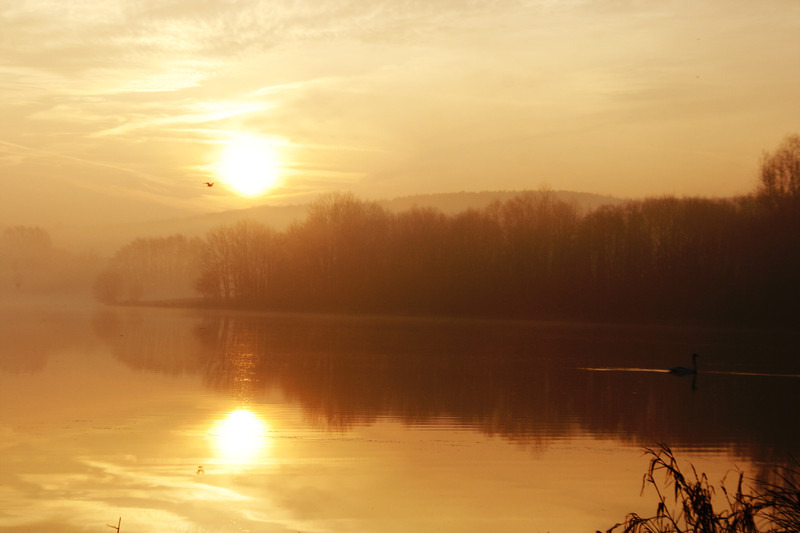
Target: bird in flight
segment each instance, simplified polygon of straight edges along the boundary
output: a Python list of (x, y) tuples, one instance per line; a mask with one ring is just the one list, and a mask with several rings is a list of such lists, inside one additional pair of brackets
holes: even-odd
[(211, 187), (214, 186), (215, 182), (204, 182), (204, 183), (207, 187)]

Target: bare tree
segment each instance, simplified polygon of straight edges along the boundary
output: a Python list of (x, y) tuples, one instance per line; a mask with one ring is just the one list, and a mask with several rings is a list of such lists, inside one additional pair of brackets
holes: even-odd
[(94, 288), (95, 296), (98, 300), (110, 303), (121, 301), (136, 301), (143, 297), (175, 298), (189, 295), (192, 291), (191, 283), (197, 277), (197, 259), (199, 252), (199, 245), (196, 239), (192, 240), (180, 235), (161, 238), (138, 238), (117, 250), (105, 271), (101, 273), (95, 281)]
[(795, 134), (786, 136), (776, 150), (772, 153), (766, 152), (762, 156), (760, 172), (760, 185), (758, 191), (759, 195), (766, 198), (774, 203), (789, 199), (796, 203), (800, 197), (800, 135)]
[(245, 219), (233, 225), (217, 227), (209, 232), (206, 237), (200, 262), (200, 275), (194, 287), (204, 296), (225, 301), (253, 302), (265, 299), (273, 292), (278, 269), (282, 261), (283, 248), (281, 235), (265, 225)]

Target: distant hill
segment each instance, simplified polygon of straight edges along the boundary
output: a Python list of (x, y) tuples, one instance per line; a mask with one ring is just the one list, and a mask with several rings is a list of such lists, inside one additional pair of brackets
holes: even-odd
[[(406, 196), (378, 202), (385, 208), (393, 212), (400, 212), (416, 207), (433, 207), (447, 214), (454, 214), (470, 209), (481, 209), (496, 201), (507, 201), (521, 194), (526, 191), (484, 191), (482, 192), (463, 192)], [(589, 212), (603, 205), (614, 205), (622, 203), (627, 200), (615, 197), (586, 193), (560, 190), (552, 192), (561, 200), (568, 203), (572, 203)]]
[[(306, 215), (309, 204), (283, 206), (262, 205), (250, 208), (172, 219), (132, 224), (122, 224), (102, 227), (60, 228), (49, 230), (57, 246), (80, 250), (93, 250), (103, 255), (110, 255), (118, 248), (136, 238), (145, 237), (158, 237), (180, 234), (190, 237), (200, 237), (216, 226), (230, 224), (245, 218), (263, 223), (279, 231), (285, 230), (293, 222), (302, 220)], [(525, 191), (484, 191), (416, 195), (376, 201), (390, 212), (401, 212), (416, 207), (431, 207), (450, 215), (470, 209), (481, 209), (496, 201), (506, 201)], [(602, 205), (623, 203), (624, 199), (587, 193), (567, 191), (553, 191), (559, 199), (576, 205), (585, 210), (592, 210)]]

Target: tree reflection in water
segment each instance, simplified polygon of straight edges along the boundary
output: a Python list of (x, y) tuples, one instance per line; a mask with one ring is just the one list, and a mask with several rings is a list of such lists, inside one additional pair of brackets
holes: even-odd
[[(547, 441), (582, 434), (606, 436), (629, 442), (669, 442), (677, 447), (734, 448), (739, 456), (776, 464), (799, 451), (796, 430), (787, 424), (778, 407), (797, 403), (795, 375), (800, 374), (800, 365), (793, 351), (799, 340), (796, 332), (742, 332), (726, 329), (490, 321), (369, 318), (242, 313), (148, 311), (131, 319), (124, 315), (96, 322), (118, 357), (134, 367), (170, 374), (197, 373), (211, 389), (229, 394), (235, 406), (256, 406), (266, 395), (279, 394), (284, 400), (303, 407), (308, 418), (329, 429), (342, 431), (388, 417), (413, 426), (448, 418), (484, 432), (538, 447)], [(709, 369), (697, 391), (658, 372), (592, 372), (585, 369), (598, 367), (663, 369), (679, 355), (689, 354), (701, 348)], [(731, 371), (771, 372), (782, 377), (758, 379), (733, 375)]]

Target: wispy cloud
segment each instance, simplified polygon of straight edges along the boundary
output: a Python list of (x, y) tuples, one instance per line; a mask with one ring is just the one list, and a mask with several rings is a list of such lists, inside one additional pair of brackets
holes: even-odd
[(186, 113), (182, 113), (165, 116), (152, 115), (148, 116), (130, 117), (121, 125), (91, 134), (98, 137), (128, 134), (133, 131), (145, 129), (168, 129), (175, 126), (211, 123), (256, 112), (262, 112), (270, 108), (269, 104), (260, 103), (256, 104), (217, 102), (202, 102), (191, 105), (192, 110)]
[(127, 174), (150, 183), (154, 193), (159, 190), (158, 184), (164, 181), (157, 176), (137, 170), (102, 161), (83, 158), (68, 154), (30, 147), (0, 140), (0, 145), (12, 148), (16, 151), (17, 156), (20, 160), (29, 157), (53, 159), (53, 158), (76, 163), (108, 169)]

